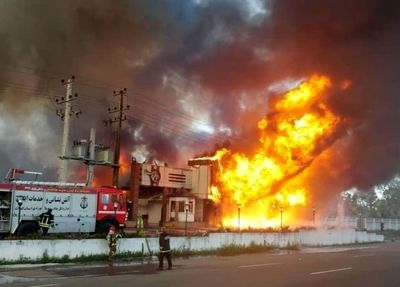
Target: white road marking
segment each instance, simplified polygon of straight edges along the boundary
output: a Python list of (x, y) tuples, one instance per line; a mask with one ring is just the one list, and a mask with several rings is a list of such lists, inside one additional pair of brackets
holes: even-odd
[(74, 276), (70, 276), (66, 278), (87, 278), (99, 276), (100, 275), (95, 275), (91, 274), (90, 275), (86, 275)]
[(266, 266), (279, 265), (283, 263), (263, 263), (265, 264), (260, 264), (248, 265), (238, 266), (238, 268), (245, 268), (260, 267)]
[(134, 270), (132, 271), (126, 271), (118, 272), (115, 274), (126, 274), (139, 273), (139, 270)]
[(375, 254), (365, 254), (361, 255), (357, 255), (353, 256), (354, 258), (363, 257), (368, 257), (375, 256)]
[(336, 269), (330, 270), (322, 271), (310, 273), (310, 275), (316, 275), (328, 273), (337, 272), (343, 271), (350, 270), (353, 268), (351, 267), (347, 267), (345, 268)]
[(49, 287), (54, 286), (58, 286), (61, 284), (48, 284), (44, 285), (39, 285), (29, 286), (32, 287)]

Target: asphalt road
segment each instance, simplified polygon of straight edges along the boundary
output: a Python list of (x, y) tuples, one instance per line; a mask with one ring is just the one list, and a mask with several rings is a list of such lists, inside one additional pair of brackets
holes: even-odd
[(0, 283), (10, 286), (60, 287), (65, 286), (83, 287), (92, 286), (100, 287), (145, 286), (225, 287), (246, 286), (289, 286), (308, 287), (312, 286), (325, 287), (352, 287), (387, 286), (400, 287), (400, 242), (386, 243), (353, 247), (333, 248), (304, 249), (300, 251), (254, 254), (250, 254), (228, 257), (209, 257), (174, 260), (175, 266), (173, 270), (157, 271), (157, 266), (155, 262), (139, 264), (123, 263), (113, 267), (101, 265), (74, 265), (50, 266), (32, 269), (0, 269)]

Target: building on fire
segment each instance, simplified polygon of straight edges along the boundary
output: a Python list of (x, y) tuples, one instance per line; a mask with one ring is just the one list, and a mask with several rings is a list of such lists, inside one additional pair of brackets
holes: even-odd
[(128, 194), (128, 198), (132, 203), (132, 207), (129, 213), (129, 219), (134, 221), (138, 216), (142, 216), (144, 225), (150, 225), (154, 226), (162, 224), (167, 224), (173, 226), (181, 226), (187, 222), (201, 226), (214, 224), (216, 219), (216, 207), (210, 197), (211, 187), (215, 177), (216, 167), (216, 162), (211, 160), (189, 160), (189, 166), (185, 168), (173, 168), (166, 165), (162, 166), (156, 164), (142, 163), (138, 163), (133, 159), (131, 165), (130, 190)]

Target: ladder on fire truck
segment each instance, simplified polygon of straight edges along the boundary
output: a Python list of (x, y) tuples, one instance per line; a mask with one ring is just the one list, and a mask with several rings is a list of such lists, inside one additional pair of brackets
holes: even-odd
[[(20, 169), (15, 168), (11, 168), (7, 173), (6, 177), (4, 178), (5, 182), (11, 182), (16, 184), (25, 185), (47, 186), (53, 186), (74, 187), (84, 187), (87, 185), (84, 183), (78, 183), (56, 182), (51, 182), (37, 181), (38, 177), (43, 175), (43, 172), (28, 171)], [(22, 174), (35, 175), (35, 180), (28, 181), (24, 180), (17, 180), (16, 176), (18, 175), (16, 174)]]

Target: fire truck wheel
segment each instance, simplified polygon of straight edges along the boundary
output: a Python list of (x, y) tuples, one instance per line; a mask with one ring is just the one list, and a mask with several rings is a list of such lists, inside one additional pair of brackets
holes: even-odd
[(96, 232), (99, 233), (104, 234), (108, 233), (110, 225), (113, 225), (113, 221), (109, 219), (105, 219), (98, 223), (97, 229)]
[(31, 222), (22, 222), (17, 230), (17, 235), (22, 236), (24, 236), (37, 232), (37, 228), (35, 224)]

